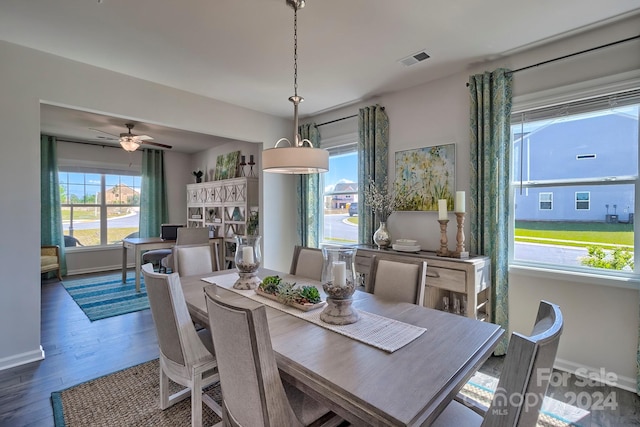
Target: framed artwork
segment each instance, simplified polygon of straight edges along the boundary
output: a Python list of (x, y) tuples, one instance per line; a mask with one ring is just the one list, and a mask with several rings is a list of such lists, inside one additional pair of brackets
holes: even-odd
[(230, 153), (217, 156), (216, 161), (216, 167), (214, 175), (214, 180), (221, 180), (238, 177), (238, 168), (240, 156), (241, 151), (236, 151)]
[(438, 199), (446, 199), (449, 212), (454, 209), (455, 191), (455, 144), (440, 145), (396, 152), (395, 157), (395, 177), (394, 188), (396, 199), (401, 201), (399, 211), (438, 211)]

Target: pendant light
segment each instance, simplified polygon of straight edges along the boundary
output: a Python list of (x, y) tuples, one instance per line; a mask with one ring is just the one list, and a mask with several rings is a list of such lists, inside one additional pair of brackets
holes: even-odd
[(120, 144), (126, 151), (131, 152), (136, 151), (138, 147), (140, 147), (141, 142), (140, 137), (131, 133), (132, 127), (133, 129), (133, 124), (127, 123), (126, 125), (128, 129), (128, 134), (121, 134), (119, 142)]
[[(262, 153), (262, 167), (264, 172), (268, 172), (288, 174), (301, 174), (322, 173), (328, 171), (329, 155), (328, 151), (318, 148), (314, 148), (312, 143), (307, 139), (302, 139), (298, 131), (298, 106), (304, 99), (297, 92), (297, 11), (304, 7), (304, 0), (286, 0), (287, 5), (291, 6), (294, 10), (294, 95), (288, 99), (294, 104), (294, 129), (292, 142), (286, 138), (282, 138), (277, 141), (274, 148), (264, 150)], [(282, 143), (286, 143), (288, 146), (278, 147)]]

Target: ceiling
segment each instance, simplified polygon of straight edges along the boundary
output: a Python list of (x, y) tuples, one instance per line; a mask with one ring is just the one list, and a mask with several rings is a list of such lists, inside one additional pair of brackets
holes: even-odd
[[(171, 0), (1, 0), (0, 5), (0, 39), (64, 57), (273, 115), (287, 118), (293, 115), (292, 104), (286, 99), (293, 94), (293, 11), (284, 0), (194, 0), (183, 2)], [(490, 60), (626, 17), (640, 12), (640, 0), (595, 1), (571, 0), (558, 1), (466, 0), (451, 1), (439, 0), (308, 0), (298, 15), (298, 93), (306, 99), (300, 106), (300, 115), (304, 117), (389, 92), (407, 88), (465, 70), (474, 64)], [(87, 129), (93, 127), (115, 134), (125, 132), (126, 118), (115, 118), (45, 106), (42, 117), (42, 131), (72, 139), (97, 140), (100, 133)], [(134, 133), (144, 133), (180, 151), (194, 152), (211, 146), (210, 137), (173, 130), (151, 124), (137, 123)], [(423, 50), (431, 57), (410, 67), (399, 61)]]

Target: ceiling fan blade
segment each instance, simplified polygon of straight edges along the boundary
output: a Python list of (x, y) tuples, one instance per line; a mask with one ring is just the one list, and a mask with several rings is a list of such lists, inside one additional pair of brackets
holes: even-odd
[(99, 129), (93, 128), (88, 128), (91, 130), (103, 133), (109, 135), (113, 137), (118, 138), (118, 135), (107, 132)]
[(141, 141), (150, 141), (154, 139), (153, 137), (146, 135), (137, 135), (138, 139)]
[(143, 140), (139, 142), (142, 144), (148, 145), (152, 145), (168, 149), (172, 149), (172, 146), (155, 142), (154, 142), (147, 140)]

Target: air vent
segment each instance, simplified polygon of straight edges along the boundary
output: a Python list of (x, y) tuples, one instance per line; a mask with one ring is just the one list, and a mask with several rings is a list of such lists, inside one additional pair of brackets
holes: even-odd
[(430, 57), (425, 51), (421, 51), (400, 60), (398, 61), (402, 63), (402, 64), (406, 66), (410, 66), (416, 64), (429, 58)]
[(580, 154), (575, 156), (577, 160), (586, 159), (594, 159), (596, 158), (596, 154)]

